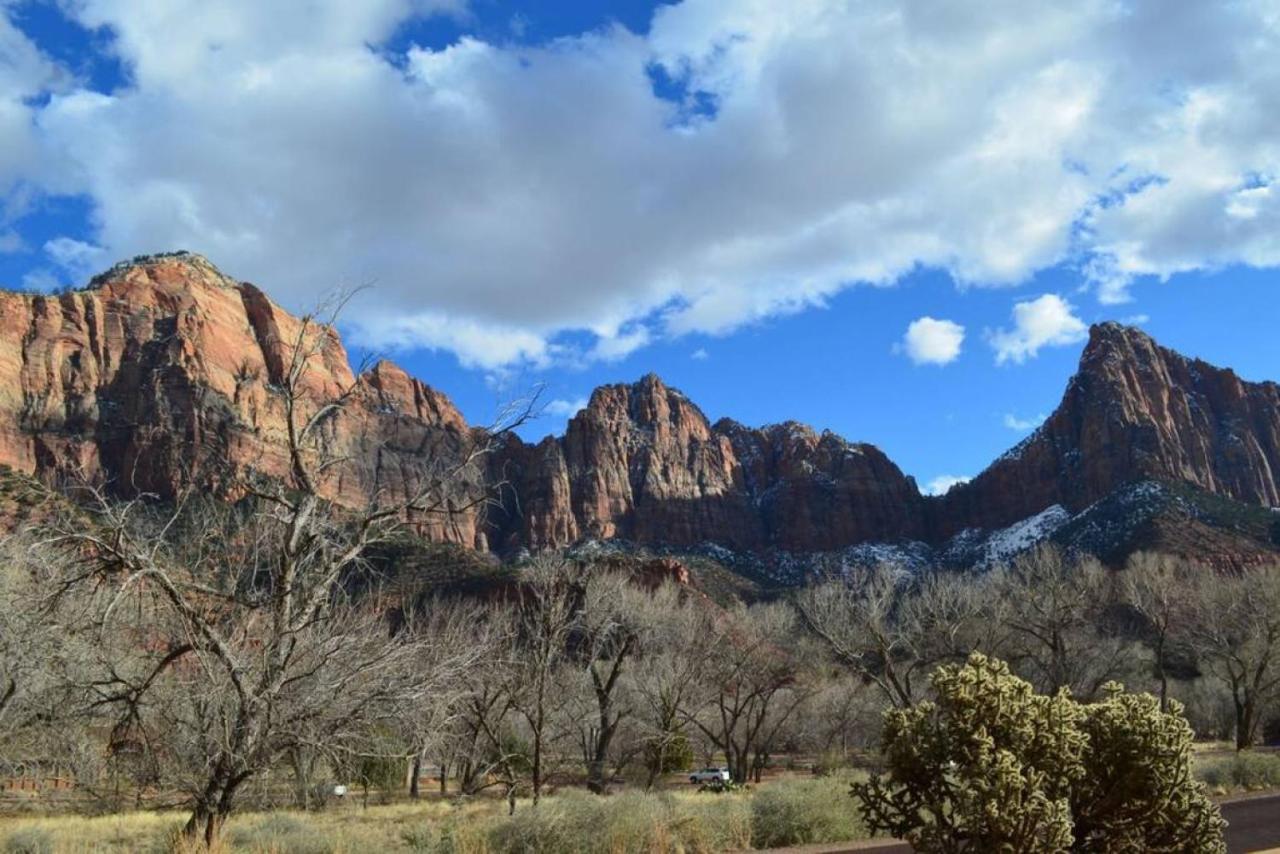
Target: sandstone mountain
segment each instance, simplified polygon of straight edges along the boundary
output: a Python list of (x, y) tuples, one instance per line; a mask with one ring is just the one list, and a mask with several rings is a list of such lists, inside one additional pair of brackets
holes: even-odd
[[(530, 444), (512, 436), (462, 477), (457, 513), (414, 520), (427, 538), (505, 554), (602, 540), (673, 549), (716, 549), (780, 563), (802, 554), (882, 555), (881, 547), (965, 564), (1056, 534), (1090, 544), (1108, 530), (1107, 549), (1121, 555), (1143, 532), (1185, 530), (1191, 522), (1222, 530), (1205, 519), (1248, 518), (1249, 524), (1210, 540), (1232, 560), (1268, 553), (1266, 508), (1280, 504), (1280, 386), (1242, 381), (1231, 372), (1164, 350), (1139, 330), (1105, 323), (1095, 328), (1062, 404), (1038, 431), (969, 483), (940, 498), (927, 497), (878, 449), (790, 422), (756, 429), (726, 419), (713, 424), (684, 395), (650, 375), (633, 384), (601, 387), (561, 436)], [(190, 481), (231, 498), (242, 474), (280, 475), (285, 469), (283, 409), (278, 386), (300, 323), (252, 285), (231, 280), (199, 256), (175, 252), (118, 265), (81, 290), (55, 295), (0, 293), (0, 463), (53, 483), (85, 479), (125, 494), (142, 490), (168, 496)], [(335, 501), (356, 506), (380, 494), (402, 494), (485, 439), (443, 395), (384, 361), (355, 376), (336, 334), (310, 374), (308, 393), (316, 402), (352, 387), (352, 405), (325, 426), (324, 440), (344, 459), (326, 487)], [(1113, 505), (1134, 513), (1117, 541), (1115, 520), (1100, 515)], [(1240, 514), (1203, 512), (1205, 496), (1242, 508)], [(487, 512), (469, 505), (484, 494), (495, 497)]]
[(1255, 505), (1280, 506), (1280, 386), (1272, 382), (1247, 383), (1231, 372), (1161, 347), (1141, 331), (1114, 323), (1094, 325), (1078, 368), (1059, 407), (1032, 436), (1004, 455), (978, 477), (948, 494), (941, 535), (969, 526), (1000, 527), (1027, 516), (1027, 510), (1058, 504), (1072, 511), (1080, 511), (1126, 484), (1144, 479), (1188, 483), (1207, 492)]

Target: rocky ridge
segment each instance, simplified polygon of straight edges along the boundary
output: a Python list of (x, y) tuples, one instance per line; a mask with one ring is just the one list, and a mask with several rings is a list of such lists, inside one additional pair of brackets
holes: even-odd
[[(927, 496), (877, 448), (791, 422), (754, 429), (726, 419), (712, 424), (690, 400), (655, 376), (598, 389), (562, 435), (531, 444), (509, 435), (493, 455), (464, 473), (456, 505), (490, 493), (498, 499), (485, 515), (477, 508), (414, 521), (429, 539), (505, 554), (603, 541), (678, 549), (710, 549), (784, 566), (797, 555), (872, 555), (894, 549), (971, 563), (1083, 524), (1080, 520), (1099, 507), (1140, 483), (1170, 484), (1253, 509), (1280, 505), (1280, 386), (1242, 381), (1232, 372), (1165, 350), (1137, 329), (1104, 323), (1095, 327), (1061, 405), (1034, 434), (969, 483), (937, 498)], [(124, 493), (143, 490), (169, 496), (190, 479), (229, 497), (245, 471), (274, 477), (285, 472), (283, 407), (278, 387), (300, 324), (253, 285), (228, 278), (201, 256), (179, 253), (136, 259), (100, 275), (85, 289), (56, 295), (0, 293), (0, 463), (52, 483), (83, 477)], [(330, 498), (353, 507), (383, 495), (402, 495), (486, 437), (468, 425), (447, 397), (384, 361), (355, 376), (335, 333), (308, 375), (312, 405), (350, 387), (355, 390), (347, 410), (325, 424), (324, 440), (343, 460), (325, 484)], [(1241, 551), (1237, 540), (1218, 538), (1218, 547)]]

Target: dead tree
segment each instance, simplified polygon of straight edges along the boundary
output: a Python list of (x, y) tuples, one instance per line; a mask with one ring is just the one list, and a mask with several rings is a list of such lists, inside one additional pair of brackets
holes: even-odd
[(364, 508), (337, 507), (328, 500), (329, 480), (343, 463), (325, 433), (367, 389), (361, 380), (325, 395), (311, 373), (336, 343), (331, 315), (322, 321), (308, 314), (283, 346), (285, 355), (271, 392), (283, 411), (287, 472), (273, 479), (232, 474), (249, 501), (235, 508), (211, 505), (188, 485), (162, 515), (147, 495), (117, 502), (98, 490), (89, 490), (94, 518), (89, 526), (75, 519), (54, 528), (49, 540), (77, 558), (78, 571), (68, 574), (62, 589), (91, 584), (104, 595), (96, 629), (106, 637), (123, 622), (135, 620), (146, 667), (111, 668), (95, 687), (97, 708), (113, 710), (119, 739), (151, 739), (161, 726), (156, 708), (165, 711), (163, 752), (182, 760), (192, 809), (184, 834), (213, 846), (245, 783), (299, 747), (341, 751), (376, 726), (392, 726), (407, 705), (419, 704), (467, 667), (468, 653), (434, 658), (436, 667), (420, 668), (433, 639), (390, 625), (374, 591), (356, 584), (369, 548), (390, 538), (407, 519), (472, 510), (488, 496), (459, 497), (458, 484), (530, 410), (524, 407), (489, 432), (476, 431), (456, 456), (423, 466), (415, 483), (392, 498), (378, 489)]

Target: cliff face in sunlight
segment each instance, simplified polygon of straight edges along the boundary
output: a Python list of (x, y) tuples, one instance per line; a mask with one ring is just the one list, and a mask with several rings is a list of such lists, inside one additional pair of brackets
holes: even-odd
[[(1255, 507), (1280, 505), (1280, 386), (1242, 381), (1231, 372), (1168, 351), (1135, 329), (1105, 323), (1095, 328), (1061, 405), (1039, 430), (969, 483), (940, 498), (927, 498), (880, 450), (791, 422), (755, 429), (725, 419), (712, 425), (693, 403), (652, 374), (633, 384), (599, 387), (562, 436), (531, 445), (511, 436), (483, 464), (467, 468), (456, 499), (457, 513), (414, 520), (429, 538), (503, 552), (564, 546), (588, 539), (683, 547), (712, 543), (740, 552), (832, 552), (863, 543), (914, 541), (938, 545), (971, 529), (998, 530), (1057, 506), (1077, 515), (1136, 481), (1172, 482)], [(229, 498), (237, 479), (249, 470), (271, 477), (287, 472), (284, 407), (279, 387), (301, 324), (252, 285), (231, 280), (200, 256), (178, 253), (119, 265), (82, 290), (54, 296), (0, 293), (0, 462), (54, 484), (83, 477), (125, 494), (142, 491), (171, 496), (188, 479)], [(408, 492), (441, 468), (455, 464), (483, 434), (467, 425), (449, 399), (386, 361), (355, 377), (336, 334), (306, 374), (308, 406), (354, 388), (349, 407), (324, 425), (323, 441), (342, 459), (325, 484), (331, 498), (351, 506)], [(476, 502), (485, 494), (495, 499), (486, 512)]]

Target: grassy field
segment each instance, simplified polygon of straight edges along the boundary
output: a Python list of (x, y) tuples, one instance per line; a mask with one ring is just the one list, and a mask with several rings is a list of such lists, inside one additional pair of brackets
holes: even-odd
[[(505, 803), (492, 799), (406, 803), (361, 808), (356, 802), (314, 813), (278, 812), (245, 814), (234, 817), (224, 833), (223, 852), (270, 852), (274, 854), (373, 854), (377, 852), (433, 852), (456, 854), (510, 854), (530, 852), (553, 854), (656, 854), (660, 852), (710, 852), (867, 838), (854, 801), (849, 794), (850, 775), (825, 777), (791, 777), (768, 782), (755, 790), (720, 794), (687, 791), (654, 793), (630, 792), (602, 798), (572, 789), (545, 799), (537, 808), (520, 801), (515, 817), (507, 817)], [(142, 812), (99, 817), (0, 818), (0, 852), (7, 854), (83, 854), (90, 852), (170, 852), (184, 814)]]

